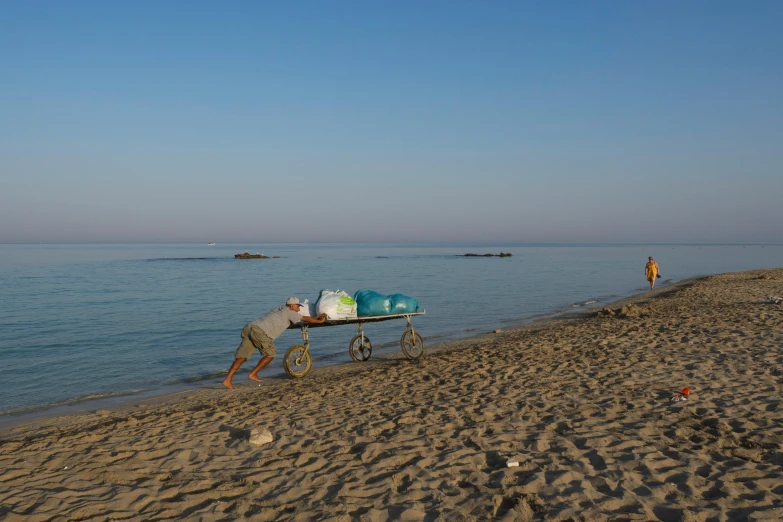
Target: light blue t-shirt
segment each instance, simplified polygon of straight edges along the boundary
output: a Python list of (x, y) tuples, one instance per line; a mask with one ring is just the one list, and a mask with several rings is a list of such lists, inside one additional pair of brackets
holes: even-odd
[(259, 328), (263, 331), (273, 340), (280, 336), (291, 324), (301, 321), (302, 315), (286, 306), (282, 306), (273, 310), (261, 317), (251, 323), (252, 326)]

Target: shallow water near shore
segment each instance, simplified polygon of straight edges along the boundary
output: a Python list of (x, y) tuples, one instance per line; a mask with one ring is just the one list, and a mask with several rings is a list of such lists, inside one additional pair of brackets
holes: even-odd
[[(700, 275), (782, 266), (783, 245), (583, 244), (473, 245), (337, 244), (219, 244), (211, 247), (205, 244), (176, 244), (0, 245), (0, 285), (0, 415), (18, 415), (55, 406), (166, 389), (216, 385), (231, 362), (243, 325), (282, 303), (291, 294), (314, 301), (322, 288), (347, 290), (371, 289), (384, 293), (402, 293), (417, 298), (426, 315), (413, 322), (428, 344), (460, 338), (548, 314), (594, 307), (648, 289), (642, 271), (648, 255), (654, 256), (662, 268), (658, 286)], [(309, 337), (315, 366), (348, 362), (348, 342), (357, 330), (352, 326), (313, 329)], [(375, 352), (398, 351), (405, 321), (399, 320), (366, 325)], [(285, 348), (302, 341), (299, 332), (291, 329), (277, 340), (278, 356), (264, 375), (279, 374)], [(233, 255), (247, 250), (281, 258), (234, 260)], [(513, 257), (465, 257), (461, 254), (510, 252)], [(238, 382), (244, 381), (255, 357), (237, 375)]]

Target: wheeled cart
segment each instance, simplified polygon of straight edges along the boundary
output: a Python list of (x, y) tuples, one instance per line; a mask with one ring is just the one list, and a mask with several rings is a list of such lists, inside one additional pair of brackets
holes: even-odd
[(293, 345), (286, 352), (283, 364), (286, 373), (292, 378), (303, 378), (311, 371), (312, 361), (309, 351), (309, 329), (331, 326), (353, 324), (357, 325), (358, 333), (351, 340), (349, 344), (349, 352), (352, 359), (357, 362), (364, 362), (370, 358), (372, 351), (372, 345), (369, 339), (364, 333), (363, 327), (365, 323), (376, 322), (406, 318), (406, 328), (400, 339), (400, 343), (403, 353), (410, 359), (418, 359), (423, 355), (424, 345), (421, 336), (415, 331), (411, 321), (412, 316), (425, 315), (426, 311), (411, 313), (361, 317), (350, 319), (344, 319), (328, 320), (321, 324), (299, 323), (291, 325), (288, 329), (301, 329), (303, 345)]

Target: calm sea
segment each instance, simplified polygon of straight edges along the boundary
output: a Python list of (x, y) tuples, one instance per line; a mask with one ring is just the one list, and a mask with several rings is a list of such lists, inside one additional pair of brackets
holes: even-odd
[[(32, 245), (0, 244), (0, 415), (17, 414), (97, 398), (163, 390), (173, 386), (216, 386), (233, 359), (242, 326), (294, 296), (316, 300), (321, 289), (343, 289), (352, 295), (358, 289), (372, 289), (386, 294), (401, 293), (417, 298), (427, 313), (413, 322), (428, 344), (471, 335), (546, 314), (597, 305), (646, 290), (643, 268), (649, 254), (661, 264), (662, 285), (698, 275), (783, 266), (783, 245), (549, 244), (503, 245), (306, 244), (126, 244)], [(353, 325), (314, 329), (309, 334), (315, 366), (348, 362), (348, 342), (356, 331)], [(376, 352), (398, 350), (404, 319), (365, 326)], [(276, 341), (280, 355), (263, 375), (280, 373), (282, 356), (288, 346), (302, 341), (298, 331), (290, 330)], [(281, 258), (258, 260), (235, 260), (232, 255), (247, 250)], [(467, 253), (512, 252), (511, 258), (461, 257)], [(240, 384), (257, 360), (255, 355), (236, 376)]]

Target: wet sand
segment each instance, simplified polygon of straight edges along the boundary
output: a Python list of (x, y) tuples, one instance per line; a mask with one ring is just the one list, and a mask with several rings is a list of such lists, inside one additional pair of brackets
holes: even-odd
[[(396, 354), (365, 363), (318, 369), (301, 381), (270, 379), (257, 387), (238, 374), (236, 392), (220, 389), (192, 391), (111, 411), (45, 419), (0, 433), (0, 520), (335, 520), (549, 520), (676, 521), (783, 520), (783, 306), (766, 300), (783, 294), (783, 268), (712, 276), (669, 287), (615, 304), (613, 311), (574, 315), (431, 348), (420, 362), (407, 361)], [(253, 428), (268, 428), (274, 440), (259, 447), (249, 442)], [(687, 401), (670, 402), (684, 386), (692, 391)], [(507, 459), (517, 459), (519, 467), (506, 467)]]

